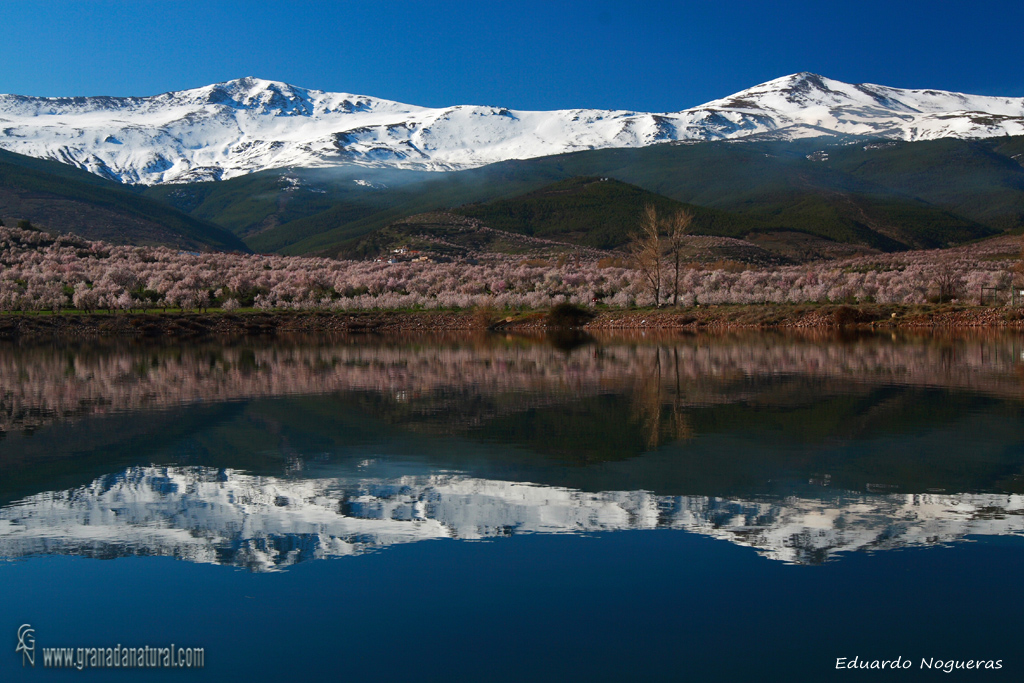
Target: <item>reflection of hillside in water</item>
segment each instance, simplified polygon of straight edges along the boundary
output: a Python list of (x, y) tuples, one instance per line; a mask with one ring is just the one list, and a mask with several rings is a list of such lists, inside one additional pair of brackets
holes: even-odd
[[(653, 405), (680, 407), (762, 400), (790, 401), (775, 389), (766, 394), (764, 384), (786, 376), (831, 383), (837, 391), (849, 392), (851, 383), (876, 386), (889, 384), (962, 390), (1006, 398), (1020, 398), (1023, 384), (1018, 370), (1022, 346), (1016, 335), (908, 338), (873, 335), (849, 339), (818, 333), (811, 335), (682, 336), (640, 341), (611, 338), (567, 352), (537, 341), (483, 337), (456, 340), (351, 338), (322, 343), (277, 341), (189, 347), (140, 345), (0, 347), (0, 430), (11, 431), (89, 415), (258, 398), (359, 391), (368, 392), (429, 424), (432, 414), (446, 427), (473, 425), (498, 415), (609, 392), (636, 394), (638, 415), (658, 421)], [(685, 436), (688, 427), (680, 422), (669, 431)]]
[(1024, 428), (1017, 335), (909, 336), (863, 335), (849, 338), (819, 333), (607, 338), (568, 350), (537, 340), (498, 337), (297, 339), (186, 347), (117, 342), (101, 346), (0, 347), (0, 427), (14, 433), (0, 442), (0, 557), (63, 553), (99, 557), (156, 554), (267, 571), (307, 559), (356, 554), (400, 543), (437, 538), (479, 539), (523, 533), (582, 533), (631, 529), (678, 528), (749, 546), (768, 558), (797, 563), (825, 562), (841, 552), (951, 543), (971, 534), (1021, 535), (1024, 525)]
[(0, 509), (0, 556), (14, 558), (40, 554), (67, 554), (103, 558), (137, 555), (169, 556), (190, 561), (246, 567), (255, 571), (273, 571), (300, 561), (357, 554), (397, 544), (440, 538), (483, 539), (526, 533), (583, 533), (635, 529), (682, 529), (750, 547), (765, 557), (790, 563), (813, 564), (827, 561), (846, 551), (873, 551), (951, 543), (970, 535), (1024, 535), (1024, 496), (999, 494), (837, 495), (746, 500), (698, 496), (659, 496), (643, 491), (606, 491), (590, 493), (568, 488), (484, 479), (450, 472), (375, 477), (375, 463), (365, 462), (362, 473), (313, 479), (253, 476), (232, 470), (195, 467), (135, 467), (72, 489), (37, 494)]

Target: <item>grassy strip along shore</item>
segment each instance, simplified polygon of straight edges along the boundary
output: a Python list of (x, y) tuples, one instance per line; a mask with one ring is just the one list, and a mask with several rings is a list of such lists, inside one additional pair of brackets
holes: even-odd
[(588, 331), (645, 329), (680, 330), (779, 329), (817, 329), (844, 328), (863, 329), (952, 328), (1024, 328), (1024, 309), (948, 304), (897, 305), (856, 304), (781, 304), (777, 305), (727, 305), (673, 309), (588, 310), (572, 306), (546, 311), (503, 311), (483, 308), (454, 311), (376, 311), (349, 313), (306, 311), (244, 311), (101, 313), (66, 312), (56, 313), (8, 313), (0, 315), (0, 339), (123, 337), (151, 337), (190, 338), (210, 336), (271, 335), (282, 333), (351, 333), (442, 332), (459, 330), (528, 331), (574, 328)]

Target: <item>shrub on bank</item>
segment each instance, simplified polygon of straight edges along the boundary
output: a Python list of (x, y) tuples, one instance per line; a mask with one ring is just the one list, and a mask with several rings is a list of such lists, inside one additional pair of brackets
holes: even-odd
[(547, 316), (546, 320), (549, 327), (560, 327), (564, 328), (581, 327), (595, 316), (592, 312), (572, 303), (560, 303), (551, 309)]

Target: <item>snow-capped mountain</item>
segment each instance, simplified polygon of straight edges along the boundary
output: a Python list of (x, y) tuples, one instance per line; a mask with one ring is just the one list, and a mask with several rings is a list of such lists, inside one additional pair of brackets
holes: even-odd
[(133, 467), (74, 489), (41, 493), (0, 508), (0, 559), (55, 553), (109, 558), (139, 554), (169, 556), (190, 561), (246, 567), (254, 571), (274, 571), (304, 560), (359, 554), (397, 544), (442, 538), (481, 539), (528, 533), (550, 534), (667, 528), (689, 531), (749, 547), (770, 559), (799, 564), (824, 562), (845, 551), (874, 551), (952, 543), (971, 535), (1024, 535), (1024, 497), (1014, 494), (864, 494), (839, 491), (825, 498), (798, 497), (746, 500), (699, 496), (658, 496), (646, 491), (588, 492), (567, 488), (479, 478), (452, 472), (379, 477), (371, 473), (309, 479), (261, 477), (230, 469), (191, 467)]
[(788, 139), (834, 133), (912, 140), (952, 137), (966, 138), (1024, 134), (1024, 98), (987, 97), (929, 90), (908, 90), (868, 84), (852, 85), (805, 72), (780, 78), (691, 109), (662, 114), (584, 109), (537, 112), (485, 106), (421, 107), (366, 96), (306, 89), (278, 82), (249, 78), (150, 97), (100, 97), (44, 98), (0, 94), (0, 148), (35, 157), (55, 159), (122, 182), (150, 184), (228, 178), (260, 170), (287, 167), (318, 167), (348, 164), (439, 171), (466, 169), (500, 161), (611, 147), (638, 147), (674, 141), (703, 141), (765, 135)]

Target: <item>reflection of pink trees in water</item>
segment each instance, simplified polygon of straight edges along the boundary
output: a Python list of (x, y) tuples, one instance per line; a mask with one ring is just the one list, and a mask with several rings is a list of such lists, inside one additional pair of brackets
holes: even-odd
[(763, 378), (768, 386), (782, 375), (868, 384), (903, 384), (963, 389), (1011, 397), (1020, 396), (1020, 378), (1016, 373), (1021, 350), (1015, 337), (989, 336), (919, 340), (873, 336), (846, 343), (823, 335), (742, 335), (671, 338), (639, 344), (613, 338), (566, 353), (543, 343), (490, 337), (439, 342), (423, 339), (304, 341), (221, 346), (164, 347), (121, 344), (75, 348), (0, 346), (0, 429), (19, 429), (95, 414), (254, 398), (353, 391), (369, 392), (395, 403), (422, 403), (430, 411), (461, 396), (514, 396), (514, 405), (537, 405), (611, 392), (633, 394), (638, 412), (657, 417), (658, 405), (681, 407), (752, 399), (764, 388), (747, 380)]
[[(118, 246), (14, 228), (0, 228), (0, 310), (57, 310), (67, 308), (125, 310), (146, 307), (201, 309), (207, 306), (343, 310), (491, 306), (499, 308), (542, 308), (564, 301), (587, 305), (596, 300), (619, 307), (651, 303), (635, 271), (618, 267), (599, 267), (598, 261), (568, 261), (563, 265), (534, 265), (508, 257), (498, 257), (475, 264), (377, 263), (298, 257), (182, 253), (165, 248)], [(765, 270), (688, 269), (681, 278), (682, 305), (698, 304), (869, 301), (881, 303), (920, 303), (937, 294), (940, 282), (956, 282), (961, 296), (977, 297), (982, 287), (1007, 287), (1016, 247), (1006, 240), (955, 249), (872, 256)]]

